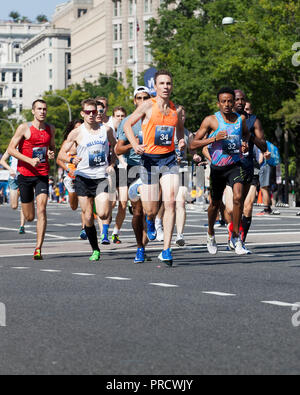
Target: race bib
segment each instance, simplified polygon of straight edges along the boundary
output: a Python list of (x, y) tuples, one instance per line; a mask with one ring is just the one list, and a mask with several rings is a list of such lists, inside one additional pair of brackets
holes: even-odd
[(32, 158), (39, 158), (41, 164), (46, 162), (47, 148), (45, 147), (37, 147), (33, 148)]
[(156, 126), (155, 133), (155, 145), (160, 146), (171, 146), (172, 144), (174, 132), (175, 128), (171, 126)]
[(222, 140), (222, 148), (224, 153), (228, 155), (235, 155), (240, 153), (241, 145), (240, 136), (228, 136), (226, 140)]
[(89, 166), (92, 168), (104, 166), (106, 165), (106, 159), (105, 152), (103, 151), (90, 151), (89, 154)]

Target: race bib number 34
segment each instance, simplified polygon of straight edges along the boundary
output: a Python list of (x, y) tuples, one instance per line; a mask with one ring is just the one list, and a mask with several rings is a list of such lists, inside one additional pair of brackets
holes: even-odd
[(172, 144), (174, 132), (174, 127), (170, 126), (156, 126), (155, 133), (155, 145), (160, 146), (171, 146)]
[(94, 152), (89, 152), (89, 165), (91, 168), (96, 167), (100, 167), (106, 165), (105, 152), (101, 151), (92, 151)]
[(38, 158), (40, 161), (40, 163), (44, 163), (46, 162), (47, 148), (45, 147), (37, 147), (33, 148), (32, 158)]

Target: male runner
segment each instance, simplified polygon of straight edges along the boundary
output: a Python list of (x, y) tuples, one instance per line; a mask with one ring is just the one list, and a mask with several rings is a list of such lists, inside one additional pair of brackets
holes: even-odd
[(246, 176), (241, 164), (242, 152), (248, 149), (249, 133), (246, 124), (245, 116), (233, 112), (235, 101), (235, 92), (230, 88), (223, 88), (217, 93), (219, 112), (205, 118), (190, 145), (192, 150), (208, 146), (211, 159), (211, 173), (210, 178), (211, 200), (208, 210), (208, 224), (207, 247), (210, 254), (217, 254), (217, 246), (215, 238), (214, 225), (221, 206), (223, 194), (228, 182), (233, 188), (233, 231), (231, 242), (235, 250), (236, 254), (241, 255), (249, 253), (244, 247), (239, 234), (239, 227), (242, 215), (243, 201), (243, 186)]
[[(126, 169), (119, 169), (119, 173), (126, 183), (126, 193), (128, 197), (128, 187), (139, 178), (141, 157), (134, 151), (125, 134), (124, 129), (124, 124), (130, 118), (128, 117), (121, 122), (117, 132), (117, 137), (118, 141), (115, 149), (116, 155), (122, 155), (126, 161), (127, 165)], [(147, 236), (145, 230), (143, 208), (141, 201), (131, 201), (133, 214), (132, 221), (132, 225), (135, 235), (137, 243), (137, 251), (134, 263), (143, 263), (145, 260), (145, 247), (147, 243)], [(150, 93), (147, 87), (141, 86), (134, 91), (134, 103), (137, 108), (141, 106), (145, 101), (150, 99)], [(142, 130), (142, 118), (138, 122), (133, 125), (132, 129), (135, 137), (138, 143), (142, 144), (143, 139)], [(115, 220), (117, 225), (118, 216)]]
[[(173, 259), (170, 247), (175, 221), (176, 198), (179, 186), (179, 178), (178, 167), (176, 157), (174, 140), (176, 131), (179, 144), (179, 149), (183, 150), (185, 146), (184, 138), (184, 130), (181, 113), (182, 107), (177, 107), (170, 101), (173, 85), (172, 75), (168, 71), (162, 70), (156, 73), (154, 80), (157, 97), (147, 101), (137, 108), (125, 123), (124, 128), (125, 133), (135, 152), (142, 157), (141, 177), (143, 184), (141, 190), (141, 198), (144, 209), (147, 215), (147, 233), (150, 240), (155, 239), (156, 235), (154, 220), (159, 208), (159, 185), (161, 186), (165, 212), (163, 224), (164, 226), (164, 249), (158, 258), (169, 266), (173, 265)], [(131, 127), (143, 118), (142, 126), (143, 136), (143, 144), (138, 143)]]
[[(85, 230), (94, 254), (88, 259), (93, 262), (100, 260), (100, 249), (98, 244), (96, 228), (95, 229), (93, 210), (95, 202), (97, 215), (103, 220), (109, 219), (111, 204), (109, 197), (108, 173), (112, 171), (113, 166), (115, 162), (115, 155), (113, 151), (116, 142), (113, 133), (112, 129), (104, 125), (100, 125), (96, 120), (97, 112), (97, 104), (95, 100), (91, 99), (87, 99), (82, 102), (82, 108), (81, 115), (84, 119), (84, 123), (70, 133), (60, 152), (59, 159), (68, 162), (72, 163), (77, 166), (75, 173), (75, 190), (85, 218)], [(71, 158), (68, 154), (74, 143), (77, 145), (77, 155)], [(110, 147), (112, 148), (111, 157), (111, 163), (109, 164)]]
[[(245, 184), (244, 191), (244, 205), (241, 226), (243, 232), (242, 237), (244, 243), (248, 234), (252, 221), (253, 206), (256, 196), (256, 191), (259, 184), (259, 167), (256, 160), (254, 147), (257, 146), (268, 158), (267, 146), (261, 122), (254, 114), (250, 115), (245, 111), (246, 99), (245, 93), (241, 90), (235, 90), (235, 104), (234, 111), (239, 114), (245, 116), (247, 128), (250, 133), (249, 148), (248, 152), (244, 154), (241, 161), (243, 169), (245, 170), (248, 176), (246, 178), (247, 183)], [(233, 205), (232, 202), (232, 190), (231, 186), (227, 186), (226, 191), (226, 211), (230, 218), (232, 216)], [(229, 231), (229, 240), (231, 239), (232, 231), (232, 223), (229, 223), (228, 229)]]
[(49, 159), (54, 159), (55, 151), (55, 128), (45, 122), (47, 113), (47, 105), (44, 100), (38, 99), (32, 103), (32, 113), (34, 118), (31, 123), (24, 123), (19, 126), (9, 145), (7, 153), (19, 160), (17, 169), (19, 173), (18, 180), (18, 184), (21, 198), (22, 208), (26, 221), (31, 222), (35, 219), (34, 193), (35, 191), (37, 210), (37, 240), (36, 247), (33, 258), (36, 260), (42, 260), (41, 250), (45, 235), (47, 223), (46, 207), (48, 201), (49, 179)]
[[(2, 157), (0, 163), (3, 167), (9, 171), (9, 176), (8, 183), (10, 191), (9, 196), (10, 205), (13, 210), (17, 210), (19, 203), (19, 195), (20, 195), (18, 183), (18, 173), (17, 169), (18, 161), (17, 159), (9, 155), (7, 150)], [(20, 221), (19, 234), (25, 234), (25, 218), (22, 209), (20, 211)]]

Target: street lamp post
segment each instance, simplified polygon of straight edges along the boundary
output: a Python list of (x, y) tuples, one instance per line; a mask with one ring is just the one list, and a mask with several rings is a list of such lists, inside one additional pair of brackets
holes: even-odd
[(53, 93), (54, 94), (48, 94), (44, 96), (47, 97), (57, 97), (61, 99), (61, 100), (65, 102), (68, 108), (69, 118), (69, 122), (73, 121), (72, 120), (72, 115), (71, 108), (67, 100), (63, 97), (57, 94)]

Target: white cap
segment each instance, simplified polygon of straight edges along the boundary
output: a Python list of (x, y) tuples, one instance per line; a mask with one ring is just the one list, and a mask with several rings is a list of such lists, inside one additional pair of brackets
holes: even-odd
[(150, 91), (147, 87), (143, 86), (140, 86), (136, 88), (134, 92), (134, 99), (138, 93), (147, 93), (150, 97), (151, 95)]

